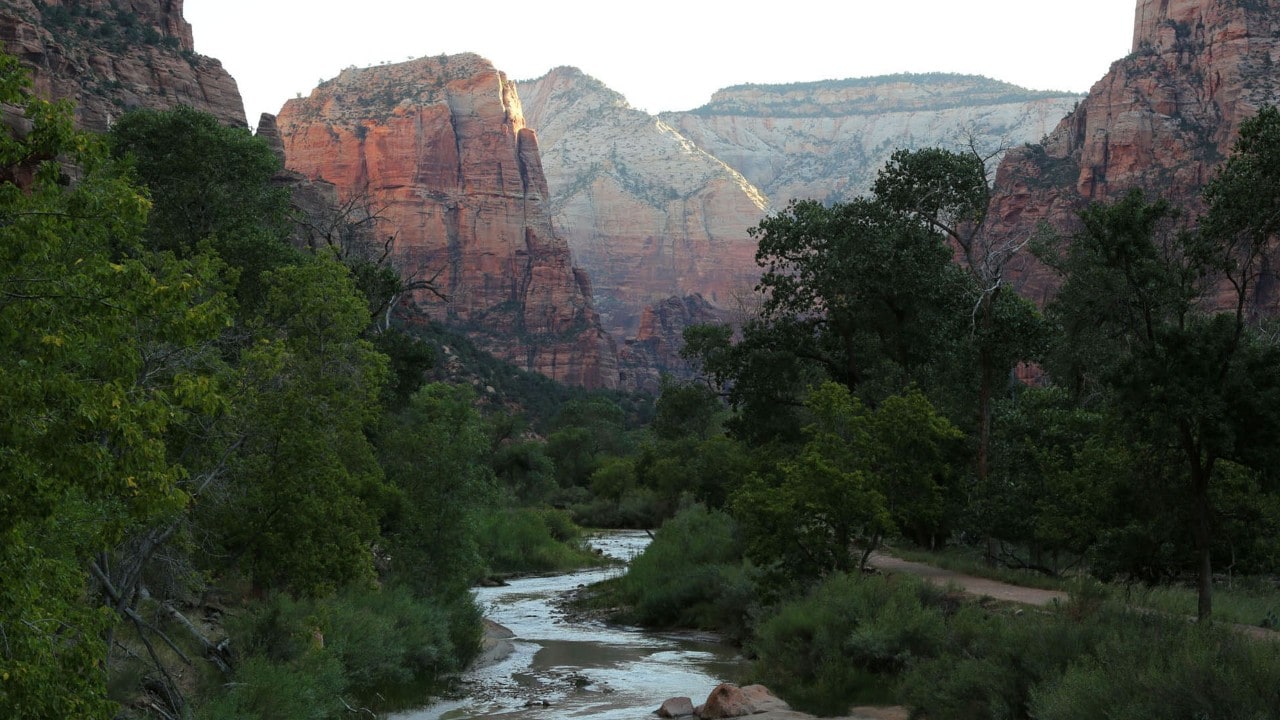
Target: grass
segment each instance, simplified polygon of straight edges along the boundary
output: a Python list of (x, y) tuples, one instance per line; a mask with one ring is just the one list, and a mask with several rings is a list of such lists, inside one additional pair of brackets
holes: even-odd
[(884, 549), (887, 554), (906, 560), (943, 568), (955, 572), (1004, 582), (1009, 584), (1040, 589), (1069, 592), (1073, 588), (1072, 578), (1068, 576), (1053, 577), (1035, 571), (1014, 569), (1001, 566), (994, 567), (987, 565), (980, 552), (973, 548), (952, 547), (939, 551), (929, 551), (917, 549), (893, 547)]

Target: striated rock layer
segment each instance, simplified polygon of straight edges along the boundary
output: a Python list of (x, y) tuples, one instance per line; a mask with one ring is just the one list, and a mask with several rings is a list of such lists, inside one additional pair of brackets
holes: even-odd
[[(1274, 2), (1239, 2), (1235, 0), (1137, 0), (1133, 53), (1113, 64), (1108, 74), (1093, 86), (1088, 96), (1043, 142), (1008, 153), (998, 169), (991, 230), (998, 239), (1029, 237), (1042, 222), (1066, 234), (1076, 229), (1076, 213), (1089, 202), (1113, 200), (1135, 187), (1166, 197), (1195, 215), (1202, 207), (1198, 193), (1230, 151), (1241, 122), (1264, 104), (1280, 101), (1280, 77), (1274, 69), (1280, 58), (1280, 11)], [(1019, 277), (1024, 293), (1038, 301), (1046, 300), (1056, 282), (1044, 268), (1028, 263)]]
[(870, 78), (777, 85), (741, 85), (716, 92), (708, 104), (691, 112), (661, 114), (660, 118), (698, 146), (736, 169), (780, 207), (793, 198), (845, 201), (866, 193), (887, 157), (899, 148), (966, 146), (971, 136), (981, 148), (1002, 148), (1042, 139), (1081, 97), (1071, 93), (1037, 92), (982, 77), (950, 74), (907, 74)]
[(756, 245), (746, 231), (763, 219), (768, 205), (766, 198), (739, 173), (697, 147), (668, 124), (644, 112), (631, 108), (624, 97), (574, 68), (561, 67), (538, 79), (518, 84), (527, 120), (538, 130), (548, 180), (553, 193), (551, 206), (557, 229), (568, 241), (578, 262), (592, 275), (596, 305), (607, 329), (619, 338), (635, 338), (648, 307), (674, 296), (697, 293), (716, 305), (728, 304), (734, 295), (751, 291), (760, 273), (754, 261)]
[(628, 337), (619, 349), (618, 362), (622, 385), (630, 389), (654, 393), (659, 392), (662, 374), (670, 374), (677, 377), (690, 377), (695, 370), (679, 354), (684, 345), (683, 336), (684, 329), (693, 325), (726, 323), (735, 320), (730, 314), (710, 304), (700, 295), (695, 293), (682, 298), (673, 296), (650, 305), (643, 310), (638, 329), (633, 337)]
[(483, 58), (471, 54), (428, 58), (394, 65), (348, 70), (314, 90), (308, 98), (288, 101), (277, 119), (289, 169), (332, 182), (345, 198), (366, 192), (388, 227), (396, 228), (394, 250), (406, 268), (419, 279), (432, 279), (445, 300), (426, 290), (415, 294), (418, 306), (432, 317), (461, 328), (498, 357), (564, 382), (591, 387), (617, 387), (618, 378), (614, 348), (593, 307), (588, 275), (572, 265), (568, 244), (553, 231), (549, 209), (550, 199), (535, 133), (526, 127), (515, 85)]
[(5, 52), (16, 55), (31, 72), (36, 92), (45, 97), (74, 100), (78, 125), (86, 130), (103, 131), (126, 110), (140, 107), (162, 110), (185, 104), (210, 113), (225, 123), (246, 126), (243, 103), (236, 83), (217, 60), (195, 54), (191, 26), (183, 17), (182, 0), (16, 0), (5, 0), (0, 6), (0, 40)]

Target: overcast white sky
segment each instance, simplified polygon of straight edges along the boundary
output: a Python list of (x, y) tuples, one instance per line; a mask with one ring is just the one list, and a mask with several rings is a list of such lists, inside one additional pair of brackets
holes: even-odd
[(476, 52), (514, 79), (531, 79), (559, 65), (574, 65), (626, 96), (632, 105), (652, 112), (692, 109), (705, 103), (716, 89), (740, 83), (780, 83), (932, 71), (982, 74), (1035, 89), (1085, 91), (1131, 48), (1135, 0), (784, 0), (768, 3), (713, 0), (654, 0), (632, 3), (589, 0), (186, 0), (185, 15), (193, 25), (197, 52), (219, 58), (240, 84), (251, 125), (263, 111), (277, 113), (284, 101), (351, 65), (364, 66), (442, 53)]

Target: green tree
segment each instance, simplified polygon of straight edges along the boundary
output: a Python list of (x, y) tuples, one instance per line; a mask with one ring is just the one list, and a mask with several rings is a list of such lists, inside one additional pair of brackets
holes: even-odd
[(292, 228), (289, 190), (271, 181), (281, 164), (262, 139), (254, 137), (247, 129), (223, 126), (212, 115), (184, 106), (169, 110), (137, 110), (124, 114), (111, 129), (109, 140), (113, 156), (131, 161), (141, 182), (147, 187), (154, 205), (145, 234), (149, 247), (188, 256), (207, 246), (213, 248), (238, 275), (237, 296), (248, 318), (267, 292), (261, 274), (293, 261), (298, 253), (287, 243)]
[(0, 715), (25, 718), (112, 717), (114, 710), (106, 699), (106, 638), (117, 617), (99, 605), (86, 571), (91, 558), (116, 542), (128, 527), (179, 511), (187, 498), (180, 486), (186, 471), (167, 454), (166, 434), (189, 410), (218, 402), (216, 391), (196, 367), (176, 368), (166, 361), (216, 337), (228, 320), (226, 299), (217, 292), (216, 265), (197, 253), (183, 260), (150, 251), (140, 242), (149, 205), (94, 138), (74, 131), (69, 107), (37, 100), (15, 58), (0, 54), (0, 102), (21, 108), (26, 121), (9, 123), (0, 135), (0, 404), (0, 656)]
[(1000, 386), (1019, 362), (1038, 359), (1048, 336), (1034, 307), (1007, 288), (1006, 268), (1027, 246), (1028, 237), (996, 238), (985, 227), (992, 194), (986, 165), (994, 155), (984, 157), (972, 145), (968, 151), (958, 152), (937, 148), (897, 151), (878, 175), (873, 191), (887, 205), (942, 234), (963, 256), (961, 266), (972, 279), (968, 286), (969, 301), (964, 308), (976, 355), (977, 393), (977, 449), (975, 467), (978, 482), (986, 480), (990, 458), (992, 411)]
[(484, 426), (473, 406), (474, 395), (470, 387), (434, 383), (423, 387), (412, 397), (408, 406), (390, 421), (390, 426), (383, 432), (378, 451), (389, 482), (399, 497), (387, 522), (393, 572), (422, 596), (462, 591), (481, 575), (482, 567), (476, 538), (479, 511), (494, 502), (495, 481), (487, 461), (489, 445)]
[(1213, 489), (1225, 460), (1266, 471), (1274, 466), (1275, 436), (1280, 430), (1280, 349), (1268, 334), (1258, 333), (1250, 311), (1260, 299), (1260, 279), (1269, 259), (1272, 227), (1254, 223), (1253, 214), (1274, 214), (1274, 207), (1258, 200), (1246, 213), (1229, 190), (1255, 176), (1268, 148), (1280, 148), (1280, 121), (1273, 110), (1245, 124), (1236, 153), (1205, 193), (1211, 207), (1200, 232), (1180, 231), (1173, 224), (1176, 214), (1165, 201), (1148, 202), (1137, 190), (1111, 205), (1095, 205), (1081, 214), (1083, 229), (1064, 256), (1053, 260), (1066, 281), (1050, 308), (1064, 330), (1056, 373), (1080, 389), (1102, 390), (1129, 436), (1156, 450), (1151, 457), (1177, 457), (1180, 465), (1168, 465), (1165, 476), (1175, 497), (1184, 491), (1196, 553), (1199, 617), (1207, 620), (1212, 614), (1212, 560), (1216, 522)]
[[(794, 579), (807, 580), (860, 567), (886, 534), (900, 529), (917, 536), (939, 532), (943, 525), (948, 480), (962, 434), (935, 411), (919, 390), (888, 398), (873, 410), (837, 383), (829, 382), (811, 392), (806, 407), (814, 422), (804, 430), (809, 439), (796, 457), (781, 463), (777, 478), (753, 474), (733, 496), (732, 507), (746, 533), (749, 553), (762, 564), (779, 563), (783, 572)], [(854, 554), (855, 542), (864, 548), (860, 557)]]
[[(793, 434), (797, 423), (783, 408), (798, 408), (809, 385), (829, 378), (854, 390), (872, 404), (915, 383), (941, 395), (950, 387), (965, 341), (966, 276), (951, 262), (951, 253), (940, 234), (918, 220), (896, 211), (878, 199), (861, 199), (828, 207), (813, 201), (798, 201), (752, 230), (759, 243), (756, 260), (764, 271), (758, 287), (764, 299), (759, 317), (743, 326), (741, 341), (734, 343), (728, 329), (687, 331), (688, 350), (743, 416), (736, 429), (753, 427)], [(755, 433), (756, 441), (771, 436)]]
[(383, 478), (365, 431), (377, 421), (380, 395), (387, 375), (386, 358), (359, 336), (368, 324), (368, 311), (342, 264), (319, 257), (265, 274), (266, 295), (255, 325), (259, 340), (241, 353), (240, 368), (244, 390), (235, 410), (243, 437), (235, 457), (232, 480), (214, 507), (210, 527), (218, 528), (227, 547), (259, 587), (286, 588), (303, 594), (323, 595), (347, 584), (373, 580), (372, 545), (378, 530), (375, 506), (384, 495)]

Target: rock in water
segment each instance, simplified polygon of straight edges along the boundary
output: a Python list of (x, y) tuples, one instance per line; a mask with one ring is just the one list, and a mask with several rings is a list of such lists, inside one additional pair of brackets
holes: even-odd
[(761, 684), (742, 687), (728, 683), (720, 684), (711, 692), (706, 701), (698, 710), (699, 717), (705, 720), (740, 717), (759, 713), (788, 710), (789, 706)]
[(686, 697), (675, 697), (666, 700), (656, 712), (657, 715), (662, 718), (676, 718), (694, 715), (694, 707), (690, 698)]

